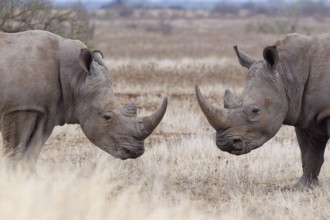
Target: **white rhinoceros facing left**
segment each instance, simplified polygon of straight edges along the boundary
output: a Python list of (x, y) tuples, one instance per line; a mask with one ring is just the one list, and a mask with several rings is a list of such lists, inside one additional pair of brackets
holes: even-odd
[(234, 47), (240, 63), (244, 67), (248, 69), (248, 73), (244, 89), (240, 98), (236, 98), (228, 89), (225, 93), (224, 100), (224, 108), (218, 108), (210, 104), (202, 95), (197, 85), (196, 93), (199, 104), (208, 121), (216, 129), (216, 144), (219, 149), (237, 155), (245, 154), (261, 146), (276, 134), (282, 124), (294, 126), (301, 152), (303, 174), (296, 186), (298, 188), (310, 187), (318, 183), (318, 176), (324, 160), (324, 151), (330, 135), (330, 34), (324, 34), (313, 37), (296, 34), (290, 34), (281, 40), (277, 41), (274, 45), (266, 47), (263, 52), (264, 60), (255, 60), (239, 49)]
[(144, 139), (149, 136), (161, 120), (165, 113), (167, 105), (167, 99), (165, 98), (161, 107), (151, 116), (140, 118), (136, 116), (136, 107), (133, 103), (122, 109), (117, 103), (112, 87), (111, 75), (103, 62), (103, 56), (101, 52), (88, 50), (84, 44), (77, 40), (66, 39), (45, 31), (27, 31), (18, 33), (0, 33), (0, 130), (2, 134), (5, 157), (15, 168), (20, 161), (23, 166), (34, 168), (42, 146), (50, 135), (55, 126), (67, 124), (79, 124), (89, 140), (103, 150), (117, 158), (125, 159), (138, 157), (144, 153)]

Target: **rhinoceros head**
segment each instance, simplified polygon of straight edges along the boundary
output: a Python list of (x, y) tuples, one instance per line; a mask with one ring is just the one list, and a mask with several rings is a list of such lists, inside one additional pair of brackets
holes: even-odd
[(280, 75), (276, 68), (279, 61), (279, 56), (274, 45), (265, 48), (263, 54), (264, 60), (256, 61), (235, 46), (234, 48), (238, 57), (240, 64), (248, 69), (248, 75), (246, 79), (245, 86), (241, 96), (237, 98), (228, 90), (225, 91), (224, 100), (224, 108), (219, 108), (211, 105), (202, 95), (196, 84), (196, 93), (197, 99), (202, 110), (211, 125), (216, 131), (216, 144), (219, 149), (237, 155), (245, 154), (259, 147), (276, 134), (284, 121), (288, 110), (288, 103), (283, 83)]
[(76, 108), (78, 119), (84, 133), (90, 141), (103, 150), (109, 153), (113, 156), (121, 159), (134, 158), (138, 157), (144, 153), (144, 139), (151, 134), (164, 116), (167, 106), (167, 98), (165, 98), (160, 108), (150, 116), (146, 117), (137, 117), (136, 108), (135, 104), (131, 103), (124, 107), (120, 107), (116, 102), (115, 96), (112, 87), (111, 75), (103, 63), (103, 54), (99, 51), (95, 51), (91, 52), (87, 49), (81, 49), (81, 53), (79, 59), (80, 65), (83, 69), (84, 73), (79, 83), (80, 85), (79, 90), (76, 95)]

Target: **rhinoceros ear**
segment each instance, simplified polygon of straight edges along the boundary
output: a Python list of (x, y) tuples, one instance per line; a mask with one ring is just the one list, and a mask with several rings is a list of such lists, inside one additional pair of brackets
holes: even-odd
[(251, 65), (256, 61), (253, 59), (248, 55), (244, 52), (238, 49), (238, 48), (235, 44), (234, 49), (238, 58), (239, 62), (241, 65), (241, 66), (245, 67), (249, 69)]
[(269, 46), (265, 48), (263, 52), (263, 56), (264, 58), (267, 62), (272, 68), (275, 68), (278, 63), (279, 59), (279, 57), (278, 53), (276, 49), (276, 46)]
[(82, 48), (81, 51), (79, 58), (79, 62), (81, 67), (88, 73), (90, 73), (90, 67), (93, 59), (92, 54), (87, 48)]
[(104, 58), (103, 54), (102, 52), (98, 50), (94, 50), (92, 53), (93, 59), (100, 64), (104, 66), (103, 58)]
[(104, 56), (102, 52), (98, 50), (94, 50), (93, 53), (95, 56), (100, 56), (101, 60), (102, 58), (103, 60)]

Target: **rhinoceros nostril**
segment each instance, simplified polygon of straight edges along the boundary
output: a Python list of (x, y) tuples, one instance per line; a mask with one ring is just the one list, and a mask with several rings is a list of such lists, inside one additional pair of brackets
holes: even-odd
[(232, 142), (232, 144), (235, 150), (242, 150), (243, 148), (243, 143), (241, 139), (233, 139)]

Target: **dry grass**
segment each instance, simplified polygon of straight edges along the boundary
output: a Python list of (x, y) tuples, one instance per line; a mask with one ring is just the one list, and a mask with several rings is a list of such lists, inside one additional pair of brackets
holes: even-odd
[[(121, 161), (108, 155), (94, 146), (86, 139), (78, 126), (69, 126), (57, 127), (43, 149), (38, 162), (38, 177), (27, 177), (22, 174), (8, 175), (0, 169), (0, 219), (162, 219), (326, 219), (330, 217), (327, 207), (330, 200), (330, 164), (327, 160), (330, 150), (326, 150), (326, 160), (320, 175), (322, 186), (312, 191), (296, 192), (287, 189), (299, 179), (301, 172), (300, 154), (292, 127), (283, 127), (278, 134), (261, 148), (247, 155), (237, 157), (220, 151), (216, 148), (213, 138), (213, 131), (200, 111), (194, 96), (194, 84), (199, 83), (203, 92), (211, 101), (220, 105), (225, 88), (232, 88), (237, 94), (241, 90), (246, 73), (237, 63), (231, 46), (238, 43), (250, 53), (260, 57), (262, 47), (273, 42), (279, 36), (254, 33), (245, 34), (244, 27), (250, 21), (236, 20), (207, 20), (174, 21), (175, 28), (172, 36), (163, 36), (158, 33), (147, 32), (142, 28), (133, 29), (128, 26), (132, 21), (127, 20), (110, 23), (100, 22), (97, 27), (97, 38), (93, 44), (104, 52), (107, 58), (107, 64), (114, 76), (114, 88), (121, 102), (137, 101), (140, 115), (150, 114), (160, 103), (163, 97), (169, 96), (168, 110), (161, 124), (146, 141), (146, 151), (143, 156), (134, 160)], [(153, 21), (140, 21), (138, 27)]]

